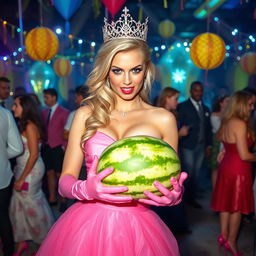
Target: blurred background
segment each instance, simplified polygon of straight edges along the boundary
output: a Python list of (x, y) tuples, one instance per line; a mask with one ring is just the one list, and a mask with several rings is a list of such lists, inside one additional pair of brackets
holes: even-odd
[(256, 0), (125, 0), (1, 0), (0, 17), (0, 76), (6, 76), (11, 80), (12, 92), (18, 87), (24, 87), (27, 92), (34, 92), (41, 98), (43, 88), (54, 87), (59, 91), (61, 103), (70, 109), (74, 109), (74, 89), (85, 82), (88, 75), (91, 70), (96, 53), (103, 41), (102, 34), (103, 18), (107, 17), (109, 21), (120, 17), (123, 7), (127, 6), (134, 19), (144, 21), (145, 17), (149, 17), (148, 43), (152, 53), (152, 59), (157, 68), (156, 79), (152, 89), (151, 96), (152, 102), (157, 97), (161, 89), (167, 87), (174, 87), (180, 91), (180, 101), (184, 100), (188, 95), (190, 83), (195, 80), (200, 80), (206, 85), (204, 99), (205, 103), (210, 107), (214, 96), (228, 94), (247, 86), (255, 88), (256, 58), (256, 35), (255, 31), (256, 23)]

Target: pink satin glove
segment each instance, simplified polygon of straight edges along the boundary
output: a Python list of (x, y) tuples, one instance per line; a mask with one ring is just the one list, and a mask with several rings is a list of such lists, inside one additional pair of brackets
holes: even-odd
[(84, 181), (75, 179), (72, 175), (66, 175), (59, 179), (59, 193), (63, 196), (69, 198), (75, 198), (79, 200), (91, 200), (95, 199), (104, 201), (112, 203), (127, 203), (132, 201), (132, 197), (124, 195), (113, 195), (116, 193), (120, 193), (124, 192), (128, 190), (128, 188), (124, 186), (106, 186), (101, 183), (102, 180), (113, 172), (114, 170), (112, 167), (108, 168), (97, 174), (98, 157), (94, 157), (94, 159), (91, 168), (88, 173), (87, 180)]
[(172, 190), (167, 189), (167, 188), (157, 181), (153, 183), (156, 188), (164, 195), (162, 196), (158, 196), (154, 194), (149, 191), (144, 191), (144, 194), (150, 199), (139, 199), (138, 201), (145, 204), (157, 206), (173, 206), (178, 204), (181, 202), (184, 189), (183, 183), (186, 179), (188, 177), (187, 173), (183, 172), (180, 175), (179, 180), (175, 179), (176, 178), (171, 178), (170, 182), (171, 182), (173, 186)]

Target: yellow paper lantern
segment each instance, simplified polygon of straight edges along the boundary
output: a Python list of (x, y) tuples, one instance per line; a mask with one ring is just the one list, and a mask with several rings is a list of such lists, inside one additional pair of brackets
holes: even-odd
[(223, 61), (225, 57), (226, 49), (225, 43), (222, 38), (221, 39), (218, 35), (211, 33), (204, 33), (197, 36), (197, 37), (193, 39), (190, 49), (190, 57), (194, 64), (198, 67), (202, 69), (207, 69), (205, 70), (213, 69), (219, 66)]
[(69, 60), (70, 59), (64, 58), (61, 58), (57, 59), (54, 63), (54, 70), (55, 72), (58, 76), (63, 77), (68, 76), (72, 71), (72, 66)]
[(170, 38), (175, 32), (175, 24), (171, 21), (167, 19), (161, 22), (160, 23), (158, 28), (159, 32), (160, 35), (164, 38)]
[(57, 52), (59, 47), (59, 43), (58, 38), (54, 32), (48, 28), (44, 27), (39, 27), (31, 30), (27, 35), (25, 41), (25, 45), (27, 54), (33, 59), (39, 61), (46, 61), (51, 59), (55, 56)]
[(256, 53), (252, 52), (247, 52), (249, 53), (245, 53), (241, 58), (239, 63), (242, 70), (246, 73), (250, 74), (255, 74), (256, 72)]

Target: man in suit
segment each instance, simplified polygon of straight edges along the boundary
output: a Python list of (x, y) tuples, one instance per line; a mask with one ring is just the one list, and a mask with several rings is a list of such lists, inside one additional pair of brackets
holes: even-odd
[(48, 191), (49, 195), (49, 201), (50, 205), (57, 205), (56, 191), (56, 187), (57, 179), (60, 175), (64, 156), (64, 150), (66, 146), (66, 142), (63, 138), (64, 127), (66, 123), (69, 113), (70, 112), (58, 104), (58, 95), (56, 90), (52, 88), (43, 90), (44, 99), (44, 103), (48, 108), (43, 110), (42, 114), (46, 129), (47, 133), (47, 140), (45, 144), (42, 149), (42, 156), (44, 160), (46, 168), (47, 174)]
[(189, 176), (185, 185), (186, 187), (185, 197), (187, 201), (187, 203), (196, 208), (201, 208), (201, 206), (195, 199), (198, 186), (198, 178), (199, 172), (203, 162), (204, 156), (209, 156), (211, 147), (212, 140), (212, 136), (210, 120), (210, 112), (208, 108), (204, 105), (202, 101), (203, 91), (203, 85), (200, 81), (196, 81), (191, 84), (190, 91), (191, 95), (189, 99), (182, 103), (178, 104), (178, 121), (180, 127), (184, 126), (188, 126), (189, 128), (187, 136), (181, 137), (180, 141), (181, 161), (183, 170), (188, 171)]
[(13, 185), (12, 178), (13, 180), (13, 174), (9, 160), (9, 159), (17, 156), (23, 152), (23, 146), (20, 135), (13, 117), (11, 113), (6, 109), (0, 106), (0, 170), (0, 237), (2, 241), (3, 245), (3, 250), (4, 256), (12, 256), (14, 251), (14, 243), (12, 226), (10, 221), (9, 214), (9, 205), (12, 193)]

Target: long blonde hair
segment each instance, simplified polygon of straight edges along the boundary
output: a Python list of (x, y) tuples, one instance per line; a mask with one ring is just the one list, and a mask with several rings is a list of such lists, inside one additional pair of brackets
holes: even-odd
[(250, 116), (248, 113), (248, 101), (251, 99), (252, 95), (244, 91), (237, 91), (231, 96), (224, 112), (222, 116), (221, 125), (219, 130), (217, 134), (217, 136), (219, 140), (223, 140), (224, 128), (230, 119), (235, 118), (239, 119), (245, 122), (247, 126), (248, 130), (248, 132), (252, 135), (253, 135), (252, 128), (251, 130), (250, 123)]
[(154, 67), (151, 61), (150, 54), (148, 47), (146, 43), (140, 40), (130, 39), (116, 39), (109, 41), (105, 42), (101, 47), (98, 52), (95, 60), (94, 67), (87, 80), (86, 84), (89, 88), (89, 92), (90, 96), (85, 99), (86, 104), (90, 106), (91, 110), (91, 114), (89, 118), (85, 121), (85, 132), (82, 138), (82, 143), (90, 138), (95, 133), (98, 128), (107, 126), (110, 122), (110, 118), (109, 116), (111, 112), (115, 107), (116, 101), (115, 103), (114, 93), (110, 87), (108, 80), (108, 76), (111, 66), (112, 61), (116, 54), (122, 51), (127, 51), (135, 49), (138, 49), (142, 51), (145, 57), (145, 61), (146, 67), (145, 77), (143, 87), (139, 95), (143, 101), (148, 102), (148, 94), (151, 87), (151, 84), (154, 78)]

